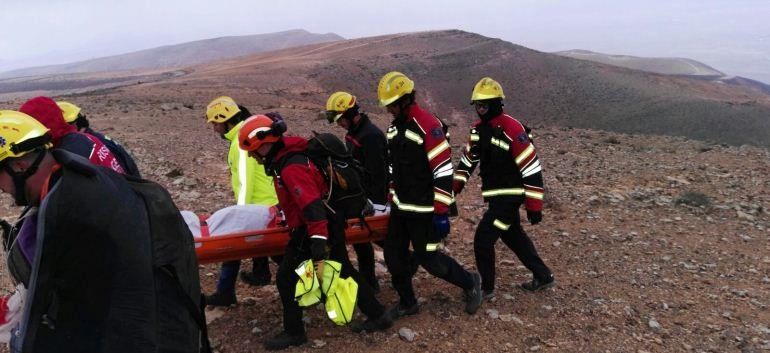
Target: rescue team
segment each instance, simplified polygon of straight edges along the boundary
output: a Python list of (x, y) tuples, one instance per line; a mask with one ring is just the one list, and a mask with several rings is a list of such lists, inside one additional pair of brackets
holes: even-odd
[[(388, 309), (375, 297), (381, 288), (374, 271), (374, 253), (372, 243), (354, 245), (359, 267), (352, 267), (345, 244), (345, 212), (328, 202), (331, 191), (325, 170), (311, 158), (308, 139), (287, 135), (287, 124), (277, 112), (255, 115), (229, 97), (217, 97), (207, 106), (206, 120), (217, 134), (230, 142), (228, 158), (235, 203), (280, 207), (291, 235), (283, 256), (272, 258), (279, 264), (275, 279), (283, 309), (283, 331), (265, 341), (266, 350), (280, 350), (308, 342), (295, 289), (303, 283), (298, 273), (307, 260), (327, 265), (316, 274), (327, 282), (327, 271), (337, 271), (338, 278), (355, 280), (351, 298), (338, 289), (336, 309), (355, 303), (367, 319), (350, 323), (353, 332), (372, 332), (390, 329), (394, 320), (420, 312), (412, 281), (418, 266), (463, 290), (466, 313), (475, 314), (483, 302), (495, 296), (495, 244), (500, 238), (533, 274), (533, 278), (519, 287), (533, 292), (554, 286), (554, 277), (522, 227), (519, 210), (523, 204), (530, 224), (541, 222), (544, 190), (541, 163), (527, 127), (503, 111), (504, 88), (491, 78), (485, 77), (474, 86), (470, 100), (479, 118), (472, 126), (457, 168), (453, 168), (446, 124), (418, 105), (415, 83), (401, 72), (390, 72), (380, 79), (377, 91), (379, 103), (394, 118), (385, 133), (373, 124), (350, 92), (334, 92), (325, 105), (327, 121), (346, 130), (345, 144), (350, 154), (366, 171), (365, 193), (378, 213), (390, 212), (387, 238), (375, 245), (383, 248), (388, 271), (400, 301)], [(4, 246), (10, 274), (17, 286), (14, 294), (0, 300), (0, 341), (9, 342), (11, 352), (210, 352), (202, 306), (233, 306), (240, 261), (223, 263), (215, 293), (202, 300), (192, 237), (166, 190), (142, 178), (130, 154), (117, 142), (91, 129), (79, 106), (39, 96), (26, 102), (18, 111), (0, 110), (0, 188), (25, 209), (13, 226), (2, 221)], [(440, 249), (450, 230), (450, 208), (478, 165), (481, 179), (481, 194), (488, 207), (475, 232), (474, 251), (478, 272), (469, 271)], [(240, 273), (241, 280), (251, 285), (267, 285), (272, 281), (267, 258), (252, 259), (252, 271)]]

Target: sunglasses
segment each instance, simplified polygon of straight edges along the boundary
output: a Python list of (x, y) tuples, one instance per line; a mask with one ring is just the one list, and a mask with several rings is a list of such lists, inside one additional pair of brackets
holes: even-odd
[(476, 109), (487, 109), (489, 108), (489, 104), (488, 103), (476, 101), (473, 104)]

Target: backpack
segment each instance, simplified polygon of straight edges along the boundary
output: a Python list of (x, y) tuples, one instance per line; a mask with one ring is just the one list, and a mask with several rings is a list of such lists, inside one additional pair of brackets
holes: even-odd
[[(130, 176), (124, 176), (130, 186), (144, 201), (149, 219), (152, 242), (152, 260), (155, 273), (155, 290), (157, 294), (159, 311), (157, 316), (158, 348), (160, 352), (190, 352), (194, 350), (203, 353), (211, 352), (204, 312), (205, 301), (200, 288), (197, 257), (194, 249), (193, 238), (185, 222), (167, 190), (154, 182)], [(184, 342), (184, 337), (196, 337), (195, 332), (199, 332), (199, 340)], [(180, 313), (187, 312), (192, 320), (181, 318)]]
[(346, 219), (353, 218), (360, 218), (373, 214), (373, 207), (366, 196), (366, 183), (369, 179), (368, 173), (359, 161), (355, 160), (342, 141), (336, 135), (329, 133), (314, 133), (314, 137), (308, 140), (307, 149), (307, 156), (323, 174), (324, 179), (330, 187), (324, 201), (335, 213), (342, 213)]
[[(54, 229), (43, 228), (44, 238), (38, 239), (36, 263), (37, 272), (32, 273), (34, 285), (29, 289), (26, 315), (30, 318), (41, 317), (45, 319), (25, 319), (23, 338), (11, 343), (19, 350), (52, 351), (73, 351), (70, 347), (51, 348), (63, 341), (72, 341), (87, 351), (105, 351), (98, 339), (114, 344), (123, 340), (120, 329), (99, 331), (83, 329), (94, 325), (104, 318), (105, 322), (115, 322), (108, 311), (114, 309), (116, 313), (131, 312), (140, 305), (147, 304), (153, 306), (147, 317), (121, 317), (134, 332), (127, 332), (133, 337), (141, 337), (132, 341), (130, 347), (153, 347), (153, 353), (211, 353), (203, 308), (204, 302), (200, 287), (197, 260), (191, 233), (168, 192), (161, 186), (153, 182), (122, 175), (93, 165), (83, 157), (63, 150), (53, 150), (52, 155), (72, 177), (62, 177), (56, 187), (61, 189), (46, 202), (72, 201), (74, 196), (82, 194), (81, 202), (87, 203), (101, 192), (115, 192), (118, 197), (126, 199), (130, 196), (132, 202), (123, 215), (127, 217), (142, 215), (141, 226), (148, 227), (148, 232), (142, 229), (136, 243), (125, 244), (125, 252), (115, 250), (121, 262), (108, 276), (99, 268), (89, 268), (90, 276), (78, 278), (100, 289), (107, 289), (112, 276), (118, 276), (132, 264), (142, 264), (137, 270), (141, 275), (134, 278), (143, 282), (121, 283), (130, 291), (113, 298), (115, 303), (103, 298), (95, 298), (94, 307), (82, 309), (85, 316), (96, 320), (82, 322), (83, 326), (79, 329), (72, 324), (77, 312), (73, 303), (80, 302), (68, 295), (76, 285), (72, 279), (85, 274), (68, 271), (66, 258), (71, 254), (73, 263), (79, 258), (88, 263), (89, 244), (69, 244), (61, 247), (58, 243), (80, 239), (79, 225), (56, 228), (56, 237), (50, 237)], [(105, 242), (97, 245), (114, 245), (110, 241), (120, 240), (132, 231), (128, 230), (116, 235), (88, 232), (84, 239), (104, 238)], [(63, 212), (61, 207), (45, 208), (54, 214), (52, 220), (72, 216), (78, 210)], [(93, 189), (94, 193), (83, 193), (79, 188), (95, 178), (104, 179)], [(66, 328), (56, 331), (57, 316), (63, 313)], [(51, 264), (64, 263), (65, 270), (52, 272)], [(25, 271), (12, 271), (17, 281), (23, 281)], [(30, 266), (22, 259), (9, 264), (13, 267)], [(128, 352), (127, 347), (115, 346), (109, 351)], [(114, 188), (118, 180), (125, 180), (124, 188)], [(111, 259), (95, 256), (97, 264)], [(25, 210), (25, 216), (33, 217), (34, 210)], [(11, 247), (11, 254), (19, 251), (19, 245)], [(18, 233), (8, 236), (11, 243)], [(33, 221), (25, 217), (24, 225)]]

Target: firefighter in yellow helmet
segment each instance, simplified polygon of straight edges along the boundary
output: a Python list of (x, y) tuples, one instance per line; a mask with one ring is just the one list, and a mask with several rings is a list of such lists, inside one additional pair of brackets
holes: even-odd
[[(369, 176), (369, 182), (365, 185), (367, 197), (374, 205), (375, 211), (383, 213), (386, 211), (387, 193), (387, 175), (385, 158), (386, 152), (386, 141), (384, 133), (372, 122), (366, 113), (360, 111), (360, 107), (355, 96), (347, 92), (338, 91), (332, 94), (328, 99), (326, 105), (326, 116), (329, 123), (335, 123), (347, 131), (345, 138), (346, 147), (351, 154), (366, 170)], [(360, 243), (353, 246), (358, 258), (359, 271), (376, 292), (381, 288), (375, 275), (374, 251), (371, 243)]]
[(478, 164), (481, 170), (483, 200), (490, 205), (477, 227), (474, 242), (474, 250), (477, 266), (482, 277), (482, 287), (486, 300), (494, 297), (495, 279), (495, 244), (500, 237), (534, 275), (532, 281), (521, 284), (522, 288), (529, 291), (541, 290), (554, 285), (554, 276), (539, 256), (532, 242), (522, 227), (518, 210), (524, 205), (529, 222), (534, 225), (541, 222), (544, 192), (540, 161), (527, 129), (521, 122), (504, 112), (502, 101), (505, 97), (502, 86), (492, 78), (484, 77), (475, 86), (472, 92), (471, 100), (479, 119), (470, 129), (470, 136), (463, 150), (459, 165), (454, 175), (453, 190), (458, 195)]
[(102, 142), (112, 153), (123, 168), (126, 174), (141, 178), (140, 172), (132, 156), (124, 147), (121, 143), (108, 136), (94, 130), (90, 127), (90, 123), (80, 107), (70, 102), (64, 101), (57, 101), (56, 104), (61, 110), (65, 122), (76, 127), (78, 131), (94, 136)]
[[(33, 118), (21, 112), (5, 110), (0, 112), (0, 188), (5, 192), (13, 195), (17, 205), (25, 206), (38, 204), (41, 194), (42, 178), (48, 176), (37, 172), (42, 168), (41, 164), (48, 166), (54, 164), (48, 156), (48, 149), (52, 146), (50, 130)], [(14, 165), (23, 165), (19, 168), (14, 168)]]
[(453, 202), (451, 149), (448, 143), (443, 124), (432, 114), (420, 107), (415, 98), (415, 83), (401, 72), (389, 72), (380, 81), (377, 94), (380, 102), (394, 118), (387, 132), (390, 179), (389, 192), (392, 207), (385, 247), (385, 259), (401, 301), (391, 310), (391, 317), (396, 318), (415, 314), (420, 310), (412, 285), (413, 272), (409, 269), (408, 250), (411, 242), (415, 259), (430, 273), (463, 289), (467, 299), (465, 311), (473, 315), (482, 304), (481, 281), (479, 274), (468, 271), (440, 249), (444, 238), (449, 234), (450, 226), (448, 215)]
[[(12, 302), (21, 303), (10, 319), (0, 304), (0, 337), (8, 337), (10, 327), (10, 352), (50, 352), (59, 351), (103, 353), (156, 352), (165, 347), (175, 347), (187, 352), (198, 351), (203, 338), (196, 320), (203, 320), (201, 312), (194, 316), (187, 310), (198, 306), (200, 299), (198, 268), (193, 246), (189, 241), (183, 245), (165, 241), (164, 254), (155, 254), (150, 250), (156, 238), (149, 227), (164, 217), (149, 212), (144, 200), (122, 175), (108, 168), (92, 164), (88, 159), (63, 149), (52, 149), (50, 130), (34, 118), (21, 112), (2, 110), (0, 114), (0, 191), (12, 195), (18, 205), (26, 206), (13, 230), (4, 236), (9, 272), (18, 286)], [(171, 200), (166, 191), (156, 184), (143, 182), (154, 194), (152, 210), (161, 209), (173, 215), (179, 212)], [(161, 229), (180, 232), (168, 235), (169, 239), (189, 239), (189, 229), (173, 218), (169, 224), (160, 224)], [(170, 263), (178, 276), (172, 279), (154, 267), (156, 257), (160, 261), (173, 258)], [(126, 340), (125, 332), (130, 332), (132, 339)], [(174, 335), (166, 335), (173, 325)]]
[[(231, 97), (221, 96), (211, 101), (207, 106), (206, 113), (206, 120), (220, 137), (229, 141), (229, 149), (227, 161), (230, 169), (231, 181), (235, 199), (237, 205), (254, 204), (268, 206), (275, 206), (278, 202), (272, 183), (272, 178), (266, 174), (263, 166), (258, 164), (253, 158), (249, 158), (247, 152), (238, 148), (238, 134), (245, 120), (252, 115), (246, 108), (236, 103)], [(229, 306), (236, 303), (235, 287), (240, 267), (241, 260), (223, 262), (217, 286), (216, 292), (207, 297), (207, 304), (214, 306)], [(251, 285), (261, 286), (269, 284), (271, 280), (268, 258), (253, 258), (252, 272), (240, 272), (241, 280)]]

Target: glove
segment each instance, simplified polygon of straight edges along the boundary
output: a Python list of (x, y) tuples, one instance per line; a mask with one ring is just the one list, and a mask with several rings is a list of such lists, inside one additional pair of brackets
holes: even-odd
[(447, 214), (434, 214), (433, 219), (433, 224), (435, 233), (442, 239), (448, 235), (450, 231), (450, 224), (449, 219)]
[(327, 240), (318, 236), (310, 238), (311, 243), (310, 247), (312, 260), (315, 262), (323, 260), (328, 258)]
[(543, 217), (542, 211), (533, 211), (527, 210), (527, 218), (530, 222), (533, 225), (537, 224), (542, 221), (542, 217)]

